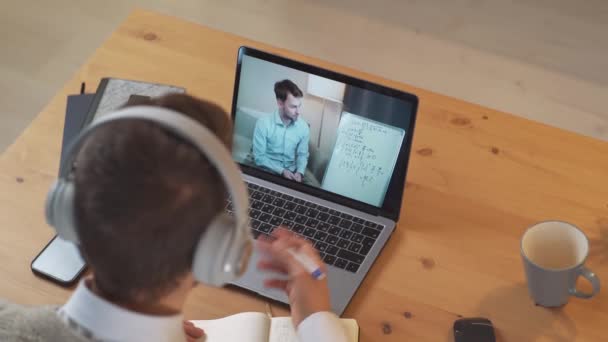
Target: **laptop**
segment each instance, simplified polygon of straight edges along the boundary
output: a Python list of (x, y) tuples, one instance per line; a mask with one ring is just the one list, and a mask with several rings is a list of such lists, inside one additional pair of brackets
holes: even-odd
[[(395, 223), (399, 218), (419, 98), (415, 95), (251, 48), (241, 47), (238, 53), (233, 101), (231, 114), (234, 125), (232, 157), (240, 166), (249, 190), (251, 226), (254, 237), (269, 233), (281, 225), (308, 240), (314, 245), (327, 265), (332, 310), (341, 316), (395, 229)], [(264, 288), (263, 280), (266, 275), (255, 268), (259, 256), (254, 253), (247, 272), (233, 284), (277, 301), (289, 303), (283, 291)], [(226, 210), (231, 213), (232, 203), (228, 200)]]

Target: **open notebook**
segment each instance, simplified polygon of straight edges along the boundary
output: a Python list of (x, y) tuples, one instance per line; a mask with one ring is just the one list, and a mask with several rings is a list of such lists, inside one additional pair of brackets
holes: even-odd
[[(260, 342), (298, 342), (297, 336), (290, 317), (278, 317), (270, 318), (265, 313), (255, 312), (246, 312), (237, 314), (223, 318), (214, 320), (195, 320), (191, 322), (205, 331), (205, 337), (200, 340), (206, 342), (239, 342), (243, 341)], [(359, 328), (357, 322), (353, 319), (340, 319), (351, 342), (358, 342)]]

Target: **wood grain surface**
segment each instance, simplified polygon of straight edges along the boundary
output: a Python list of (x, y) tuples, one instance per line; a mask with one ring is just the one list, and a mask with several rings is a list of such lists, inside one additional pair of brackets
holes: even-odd
[[(54, 234), (43, 218), (43, 205), (47, 190), (57, 173), (66, 100), (66, 95), (76, 93), (82, 80), (93, 90), (102, 77), (119, 77), (184, 86), (190, 94), (214, 100), (228, 111), (231, 104), (237, 48), (242, 45), (248, 45), (351, 75), (415, 93), (420, 97), (420, 108), (401, 216), (396, 230), (344, 314), (357, 319), (361, 327), (361, 341), (451, 341), (453, 321), (462, 316), (484, 316), (494, 321), (499, 341), (604, 341), (608, 335), (608, 296), (605, 290), (591, 300), (572, 299), (565, 307), (558, 309), (537, 308), (528, 297), (519, 251), (519, 239), (527, 227), (540, 220), (559, 219), (578, 225), (591, 240), (591, 251), (587, 264), (606, 284), (608, 276), (608, 143), (581, 136), (451, 98), (269, 46), (166, 16), (140, 10), (133, 13), (90, 58), (13, 144), (0, 157), (0, 274), (0, 297), (24, 304), (63, 303), (71, 292), (32, 276), (29, 263)], [(192, 293), (184, 312), (187, 319), (211, 319), (243, 311), (264, 311), (266, 300), (237, 289), (213, 289), (200, 286)], [(288, 314), (285, 307), (273, 304), (274, 314)], [(579, 287), (586, 289), (590, 287), (581, 280)]]

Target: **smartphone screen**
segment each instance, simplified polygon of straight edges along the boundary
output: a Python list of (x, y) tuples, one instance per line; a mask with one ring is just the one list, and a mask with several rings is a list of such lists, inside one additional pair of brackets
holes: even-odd
[(82, 258), (76, 246), (72, 243), (55, 236), (43, 250), (34, 260), (31, 265), (33, 272), (65, 285), (68, 285), (76, 281), (79, 275), (84, 271), (86, 264)]

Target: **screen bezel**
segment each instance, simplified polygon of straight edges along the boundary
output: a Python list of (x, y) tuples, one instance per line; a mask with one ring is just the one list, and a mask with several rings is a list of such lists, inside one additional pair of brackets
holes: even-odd
[(381, 207), (378, 207), (318, 188), (288, 180), (284, 178), (247, 165), (239, 163), (240, 168), (245, 174), (285, 186), (304, 193), (346, 206), (373, 215), (382, 216), (397, 221), (399, 217), (408, 167), (419, 100), (417, 96), (412, 94), (332, 71), (277, 55), (265, 52), (245, 46), (241, 46), (238, 51), (231, 114), (232, 121), (235, 122), (242, 61), (244, 56), (249, 56), (297, 70), (307, 73), (313, 74), (360, 88), (372, 91), (408, 102), (412, 105), (412, 110), (405, 140), (399, 152), (393, 175), (389, 183), (388, 189)]

